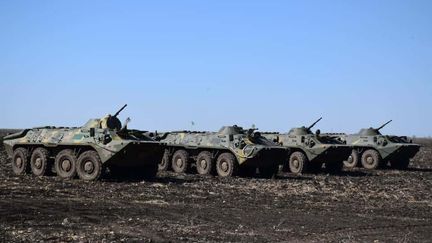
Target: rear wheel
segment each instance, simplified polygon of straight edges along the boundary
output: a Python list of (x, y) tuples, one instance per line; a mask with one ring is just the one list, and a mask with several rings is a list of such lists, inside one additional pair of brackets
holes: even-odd
[(372, 169), (376, 169), (380, 166), (382, 161), (381, 157), (377, 151), (372, 149), (368, 149), (370, 150), (366, 150), (362, 155), (361, 161), (364, 168), (372, 170)]
[(102, 170), (102, 162), (97, 152), (95, 151), (86, 151), (81, 154), (78, 158), (77, 163), (77, 172), (80, 179), (87, 181), (92, 181), (97, 180), (101, 176)]
[(15, 175), (22, 175), (28, 173), (29, 171), (30, 166), (29, 165), (29, 153), (27, 149), (23, 148), (18, 148), (14, 150), (12, 158), (12, 169)]
[(177, 150), (174, 154), (172, 158), (172, 168), (174, 172), (179, 173), (185, 173), (189, 167), (189, 155), (187, 151), (183, 150)]
[(76, 175), (76, 168), (77, 158), (72, 149), (65, 149), (61, 151), (60, 151), (55, 158), (55, 160), (54, 165), (57, 176), (64, 179), (73, 179)]
[(208, 175), (213, 173), (214, 169), (214, 162), (211, 153), (207, 151), (203, 151), (198, 154), (196, 162), (196, 167), (198, 174), (204, 175)]
[(166, 150), (161, 161), (159, 162), (158, 166), (158, 170), (161, 171), (167, 171), (169, 167), (169, 151)]
[(343, 163), (345, 167), (351, 169), (357, 167), (359, 162), (359, 152), (358, 154), (357, 150), (353, 149), (351, 154), (346, 161), (343, 162)]
[(46, 175), (48, 166), (49, 154), (48, 150), (44, 148), (36, 148), (33, 152), (30, 161), (30, 165), (33, 175), (38, 176), (38, 177)]
[(404, 170), (408, 168), (410, 160), (409, 158), (402, 158), (404, 159), (394, 160), (390, 161), (390, 164), (391, 168), (400, 170)]
[(237, 175), (239, 166), (237, 161), (234, 155), (230, 153), (222, 153), (218, 158), (216, 162), (216, 166), (217, 174), (221, 177), (229, 177)]
[(304, 153), (300, 152), (295, 152), (293, 153), (292, 153), (289, 159), (289, 167), (291, 172), (296, 174), (300, 174), (305, 172), (308, 167), (309, 163), (309, 161)]

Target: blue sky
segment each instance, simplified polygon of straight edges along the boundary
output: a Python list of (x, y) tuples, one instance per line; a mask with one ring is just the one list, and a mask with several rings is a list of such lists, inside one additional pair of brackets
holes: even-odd
[(131, 127), (147, 130), (216, 130), (224, 124), (237, 124), (247, 127), (254, 124), (263, 131), (285, 131), (294, 126), (306, 125), (323, 116), (317, 128), (330, 132), (355, 132), (362, 127), (377, 126), (391, 118), (395, 121), (382, 131), (393, 134), (432, 136), (432, 1), (344, 1), (0, 1), (0, 127), (20, 128), (44, 125), (77, 126), (85, 123), (87, 119), (113, 112), (127, 102), (129, 106), (121, 116), (122, 120), (128, 116), (132, 118)]

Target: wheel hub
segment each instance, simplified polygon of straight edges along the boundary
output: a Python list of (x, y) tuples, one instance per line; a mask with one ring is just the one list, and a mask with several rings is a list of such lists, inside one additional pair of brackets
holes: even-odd
[(373, 164), (374, 160), (372, 157), (367, 157), (366, 162), (369, 164)]
[(299, 166), (299, 161), (296, 159), (292, 161), (294, 162), (292, 163), (295, 168), (298, 168)]
[(222, 171), (227, 172), (229, 167), (227, 161), (226, 163), (225, 161), (221, 163), (221, 167)]
[(42, 166), (42, 159), (40, 158), (38, 158), (36, 159), (34, 164), (36, 168), (40, 169)]
[(18, 157), (15, 162), (17, 166), (17, 167), (21, 167), (23, 163), (22, 164), (22, 159), (19, 157)]
[(206, 160), (202, 159), (200, 162), (200, 164), (201, 168), (206, 169), (207, 168), (207, 164)]
[(349, 156), (347, 161), (349, 162), (347, 163), (353, 163), (353, 157), (351, 156)]
[(93, 163), (91, 161), (87, 161), (84, 165), (84, 170), (88, 173), (89, 173), (93, 172), (94, 168)]
[(66, 159), (67, 160), (63, 160), (62, 162), (61, 167), (64, 171), (69, 171), (71, 168), (71, 163), (70, 161)]
[(176, 164), (180, 169), (183, 165), (183, 163), (182, 158), (181, 160), (180, 158), (176, 160)]

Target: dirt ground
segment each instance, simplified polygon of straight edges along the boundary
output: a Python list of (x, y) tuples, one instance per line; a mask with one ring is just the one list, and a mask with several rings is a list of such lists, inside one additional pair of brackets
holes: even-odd
[(347, 242), (371, 241), (382, 242), (431, 242), (432, 235), (432, 147), (426, 147), (417, 155), (408, 171), (385, 170), (370, 172), (358, 169), (335, 176), (325, 174), (298, 176), (283, 173), (275, 180), (243, 178), (222, 179), (215, 177), (203, 177), (196, 175), (176, 175), (172, 173), (163, 173), (154, 181), (121, 181), (107, 178), (99, 182), (86, 183), (78, 180), (63, 181), (55, 177), (35, 178), (31, 176), (17, 177), (13, 176), (4, 151), (0, 151), (0, 242), (31, 241), (117, 242), (121, 241), (176, 242), (182, 241), (207, 242), (221, 241), (226, 242), (326, 242), (330, 241)]

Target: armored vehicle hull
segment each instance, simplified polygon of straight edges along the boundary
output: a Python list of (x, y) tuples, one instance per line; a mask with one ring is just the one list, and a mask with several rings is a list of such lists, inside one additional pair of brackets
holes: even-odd
[(352, 150), (352, 147), (338, 143), (329, 143), (328, 138), (326, 143), (322, 143), (321, 138), (312, 134), (301, 136), (295, 136), (287, 134), (282, 134), (268, 133), (262, 135), (270, 139), (278, 142), (283, 146), (289, 148), (290, 152), (284, 161), (283, 168), (285, 171), (289, 171), (296, 174), (307, 173), (312, 173), (320, 171), (322, 168), (323, 163), (327, 171), (331, 173), (337, 173), (343, 168), (343, 161), (347, 159), (350, 155)]
[(420, 148), (420, 145), (414, 144), (404, 136), (396, 136), (382, 135), (379, 130), (392, 121), (390, 121), (378, 128), (373, 128), (361, 129), (359, 133), (350, 135), (341, 133), (339, 134), (330, 134), (333, 136), (343, 142), (353, 147), (351, 155), (344, 163), (345, 167), (349, 168), (353, 168), (360, 165), (367, 169), (376, 169), (382, 167), (389, 166), (396, 169), (406, 169), (409, 165), (410, 159), (413, 158)]
[(29, 129), (4, 137), (4, 144), (7, 154), (12, 160), (12, 168), (14, 173), (18, 175), (30, 172), (36, 176), (43, 176), (54, 170), (58, 176), (67, 179), (73, 178), (77, 175), (84, 180), (97, 180), (107, 167), (114, 173), (123, 168), (141, 168), (143, 174), (149, 177), (155, 176), (158, 163), (163, 156), (164, 148), (160, 143), (144, 135), (142, 131), (130, 130), (125, 127), (121, 128), (121, 124), (115, 116), (108, 116), (102, 119), (92, 119), (82, 127), (76, 128), (68, 128), (44, 127)]
[(420, 145), (411, 143), (406, 137), (386, 136), (379, 135), (373, 136), (352, 135), (341, 134), (336, 135), (340, 140), (353, 147), (352, 152), (349, 157), (344, 163), (345, 167), (350, 168), (361, 166), (367, 169), (373, 169), (382, 168), (386, 166), (389, 166), (396, 169), (405, 169), (409, 166), (409, 162), (420, 149)]
[(290, 152), (284, 161), (283, 170), (298, 174), (304, 173), (317, 172), (322, 169), (322, 165), (324, 164), (327, 171), (331, 173), (337, 173), (343, 168), (343, 161), (347, 159), (351, 153), (352, 149), (350, 146), (345, 145), (336, 139), (329, 136), (321, 136), (318, 130), (317, 134), (311, 133), (311, 128), (322, 119), (320, 119), (308, 127), (293, 128), (287, 134), (271, 133), (264, 133), (263, 136), (277, 143), (290, 149)]
[(208, 175), (209, 174), (217, 174), (222, 177), (234, 176), (240, 174), (246, 174), (250, 175), (255, 174), (257, 168), (262, 177), (270, 178), (276, 175), (279, 163), (285, 158), (288, 150), (269, 141), (263, 137), (257, 132), (243, 130), (241, 127), (233, 126), (224, 127), (218, 132), (192, 132), (188, 131), (176, 132), (170, 132), (159, 135), (157, 139), (167, 145), (166, 153), (159, 166), (160, 170), (166, 170), (171, 168), (176, 172), (181, 173), (186, 172), (195, 167), (198, 174)]

